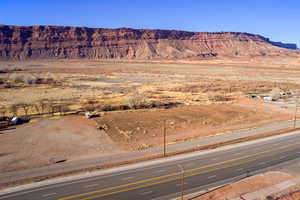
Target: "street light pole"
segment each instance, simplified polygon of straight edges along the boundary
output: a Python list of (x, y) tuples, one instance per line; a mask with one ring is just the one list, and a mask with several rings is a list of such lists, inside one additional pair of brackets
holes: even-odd
[(297, 95), (296, 94), (295, 107), (294, 120), (294, 122), (293, 127), (296, 128), (297, 115), (298, 105), (299, 96)]
[(163, 147), (163, 155), (165, 158), (166, 154), (166, 120), (164, 120), (163, 125), (163, 141), (164, 139), (163, 144), (164, 142)]
[(182, 174), (181, 181), (181, 200), (185, 199), (184, 198), (184, 177), (185, 179), (184, 169), (179, 163), (178, 166), (181, 170)]

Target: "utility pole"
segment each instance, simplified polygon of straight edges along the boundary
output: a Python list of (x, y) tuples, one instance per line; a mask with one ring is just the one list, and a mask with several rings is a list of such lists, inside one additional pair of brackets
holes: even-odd
[(182, 175), (181, 180), (181, 200), (185, 199), (184, 198), (184, 177), (185, 179), (184, 169), (179, 163), (178, 166), (181, 170)]
[(297, 118), (298, 104), (299, 97), (298, 94), (296, 95), (295, 106), (294, 121), (293, 127), (296, 128)]
[(163, 141), (164, 139), (163, 144), (164, 142), (163, 147), (163, 155), (165, 158), (166, 154), (166, 120), (164, 120), (163, 123)]

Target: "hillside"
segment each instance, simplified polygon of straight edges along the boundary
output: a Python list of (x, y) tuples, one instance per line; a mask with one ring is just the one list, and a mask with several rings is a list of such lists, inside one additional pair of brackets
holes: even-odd
[(193, 58), (222, 57), (241, 57), (264, 56), (295, 56), (300, 54), (299, 50), (291, 50), (283, 47), (291, 46), (281, 43), (280, 47), (268, 39), (261, 36), (247, 33), (231, 32), (192, 32), (169, 30), (154, 30), (132, 29), (126, 28), (112, 29), (77, 27), (49, 26), (12, 26), (0, 25), (0, 59), (4, 60), (9, 59), (15, 59), (19, 60), (28, 59), (37, 59), (64, 58), (71, 59), (76, 58), (99, 59), (118, 59), (122, 58), (133, 59), (170, 59)]

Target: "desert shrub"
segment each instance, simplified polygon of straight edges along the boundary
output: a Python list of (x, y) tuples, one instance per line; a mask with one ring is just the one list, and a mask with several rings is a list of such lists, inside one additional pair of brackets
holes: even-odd
[(0, 106), (0, 117), (4, 117), (6, 113), (7, 112), (6, 107), (2, 106), (1, 108)]
[(9, 78), (12, 82), (17, 83), (23, 82), (23, 75), (21, 74), (12, 74), (12, 76), (11, 74)]
[(53, 84), (57, 82), (53, 79), (55, 78), (49, 77), (48, 78), (42, 79), (40, 79), (41, 83), (46, 84)]
[(50, 112), (49, 105), (50, 103), (46, 100), (41, 100), (35, 104), (34, 107), (36, 112), (40, 114), (44, 114), (45, 113)]
[(57, 82), (53, 76), (53, 75), (48, 73), (46, 76), (47, 77), (37, 77), (36, 83), (39, 84), (56, 84)]
[(37, 77), (32, 75), (33, 74), (15, 74), (17, 73), (10, 75), (9, 79), (13, 82), (16, 83), (34, 84), (36, 83), (38, 79)]
[(33, 107), (38, 114), (42, 114), (42, 111), (40, 110), (42, 110), (40, 106), (40, 104), (36, 103), (38, 104), (34, 104)]
[(127, 105), (120, 105), (119, 108), (119, 110), (127, 110), (131, 108)]
[(27, 74), (23, 76), (23, 79), (24, 83), (29, 84), (35, 84), (37, 82), (38, 78), (30, 74)]
[(225, 97), (225, 95), (219, 92), (210, 92), (212, 93), (208, 93), (208, 99), (211, 101), (217, 101), (215, 102), (220, 101), (225, 101), (229, 100)]
[(87, 111), (91, 112), (97, 110), (95, 109), (100, 109), (101, 105), (96, 103), (98, 102), (97, 101), (93, 99), (85, 99), (82, 103), (81, 101), (82, 105), (81, 103), (81, 108), (83, 111)]
[(68, 107), (65, 105), (61, 104), (57, 104), (53, 102), (52, 101), (49, 105), (50, 109), (50, 114), (54, 115), (56, 113), (60, 113), (60, 115), (64, 115), (65, 114), (63, 113), (68, 111)]
[(18, 71), (22, 71), (23, 69), (16, 67), (6, 67), (1, 69), (0, 70), (0, 75), (2, 73), (6, 73)]
[(84, 111), (89, 111), (90, 112), (95, 111), (95, 106), (91, 104), (85, 104), (81, 106), (81, 109)]
[(70, 109), (68, 105), (64, 104), (55, 105), (57, 106), (57, 109), (60, 114), (60, 115), (64, 115), (66, 112), (70, 111)]
[(183, 86), (175, 87), (170, 90), (170, 91), (179, 92), (193, 92), (191, 93), (195, 92), (198, 92), (202, 89), (201, 86), (197, 85), (185, 85)]
[(10, 113), (14, 115), (12, 116), (17, 116), (18, 114), (18, 108), (16, 104), (11, 105), (9, 108), (8, 107)]
[(113, 107), (111, 105), (105, 104), (102, 106), (102, 111), (113, 111)]
[(153, 101), (152, 99), (151, 101), (147, 101), (147, 105), (146, 103), (145, 107), (150, 108), (169, 108), (169, 105), (173, 103), (171, 103), (157, 100)]
[(141, 108), (147, 107), (148, 102), (147, 97), (143, 94), (145, 93), (134, 93), (133, 95), (129, 96), (126, 100), (126, 102), (130, 108), (136, 109)]
[(4, 84), (4, 79), (0, 78), (0, 84)]
[(131, 108), (127, 105), (116, 105), (112, 107), (112, 110), (128, 110)]
[(25, 116), (28, 116), (28, 112), (31, 106), (32, 105), (24, 104), (18, 104), (17, 106), (23, 109)]

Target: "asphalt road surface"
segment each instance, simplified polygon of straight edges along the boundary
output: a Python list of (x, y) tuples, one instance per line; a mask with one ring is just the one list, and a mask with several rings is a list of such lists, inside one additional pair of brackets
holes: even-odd
[(235, 145), (231, 147), (206, 153), (195, 152), (186, 156), (180, 156), (180, 159), (167, 159), (159, 164), (141, 165), (135, 169), (129, 169), (112, 173), (85, 178), (26, 190), (0, 196), (0, 200), (128, 200), (169, 199), (180, 196), (183, 188), (185, 194), (207, 189), (246, 177), (270, 168), (280, 164), (284, 167), (284, 164), (300, 158), (300, 131), (295, 131), (293, 134), (265, 139), (243, 144)]

